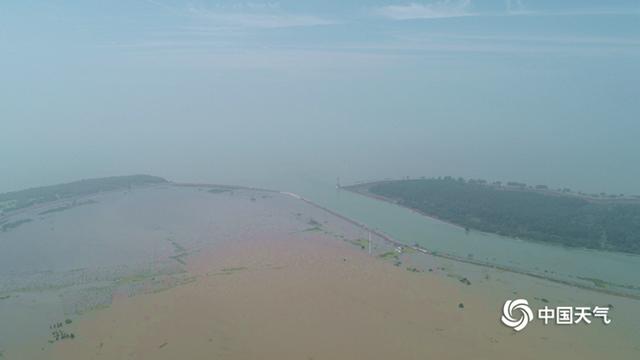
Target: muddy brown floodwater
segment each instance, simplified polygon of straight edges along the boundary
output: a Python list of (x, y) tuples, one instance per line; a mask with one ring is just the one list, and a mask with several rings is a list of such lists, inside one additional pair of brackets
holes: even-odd
[[(78, 339), (58, 344), (51, 352), (56, 359), (242, 359), (512, 359), (592, 359), (624, 354), (625, 338), (602, 336), (603, 325), (575, 327), (532, 326), (518, 335), (498, 323), (500, 303), (479, 286), (467, 286), (453, 278), (425, 272), (414, 273), (374, 256), (350, 242), (362, 236), (362, 230), (298, 201), (279, 194), (270, 194), (268, 198), (252, 197), (253, 209), (237, 215), (246, 222), (241, 234), (228, 241), (222, 241), (186, 259), (187, 269), (195, 278), (193, 282), (158, 293), (116, 299), (111, 308), (82, 317), (77, 326)], [(384, 244), (377, 243), (376, 255), (389, 250)], [(631, 357), (631, 343), (625, 343)], [(246, 198), (238, 197), (237, 201), (247, 202)]]

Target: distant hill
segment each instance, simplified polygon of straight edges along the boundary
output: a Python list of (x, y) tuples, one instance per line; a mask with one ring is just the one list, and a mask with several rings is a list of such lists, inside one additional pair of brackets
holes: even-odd
[(636, 201), (611, 200), (599, 201), (584, 197), (547, 192), (541, 187), (530, 190), (512, 185), (502, 186), (475, 181), (446, 177), (447, 178), (389, 181), (353, 186), (352, 190), (381, 197), (431, 216), (468, 228), (508, 236), (576, 247), (627, 252), (640, 254), (640, 203)]
[(128, 176), (110, 177), (82, 180), (69, 183), (28, 189), (24, 190), (0, 194), (0, 213), (6, 213), (24, 208), (33, 205), (62, 199), (89, 195), (101, 192), (151, 184), (165, 183), (168, 181), (162, 178), (148, 175), (134, 175)]

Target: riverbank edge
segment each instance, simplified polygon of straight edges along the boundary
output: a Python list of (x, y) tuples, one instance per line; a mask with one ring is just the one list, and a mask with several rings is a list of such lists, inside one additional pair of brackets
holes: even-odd
[[(450, 260), (493, 269), (519, 274), (563, 285), (610, 295), (632, 299), (640, 301), (640, 295), (632, 294), (620, 291), (600, 288), (566, 280), (550, 277), (542, 274), (481, 261), (444, 253), (429, 250), (417, 244), (410, 245), (399, 241), (377, 230), (372, 229), (365, 225), (354, 220), (343, 217), (345, 220), (350, 221), (379, 236), (389, 242), (399, 246), (408, 247), (425, 254)], [(375, 200), (382, 201), (412, 211), (429, 218), (464, 230), (462, 226), (439, 218), (416, 209), (405, 206), (398, 203), (392, 199), (375, 194), (368, 191), (371, 186), (382, 183), (388, 182), (390, 180), (381, 180), (339, 187), (340, 189)], [(305, 199), (315, 206), (318, 206), (331, 213), (338, 216), (342, 216), (332, 211)], [(632, 256), (634, 254), (621, 253), (620, 254)]]

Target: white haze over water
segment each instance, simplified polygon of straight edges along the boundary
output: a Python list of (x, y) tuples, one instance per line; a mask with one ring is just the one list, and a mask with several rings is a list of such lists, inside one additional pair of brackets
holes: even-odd
[(640, 193), (640, 141), (640, 8), (637, 1), (508, 2), (444, 1), (312, 1), (308, 2), (155, 1), (73, 2), (24, 1), (0, 4), (0, 192), (85, 178), (145, 172), (179, 181), (227, 183), (295, 190), (316, 184), (331, 185), (339, 175), (343, 182), (390, 177), (448, 175), (564, 186), (591, 192)]

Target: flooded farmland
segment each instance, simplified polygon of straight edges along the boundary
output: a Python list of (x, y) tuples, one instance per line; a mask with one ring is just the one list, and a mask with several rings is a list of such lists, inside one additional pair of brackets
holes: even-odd
[[(181, 354), (190, 354), (190, 358), (259, 358), (270, 359), (331, 358), (384, 358), (415, 359), (430, 355), (464, 358), (478, 353), (489, 358), (507, 358), (519, 353), (521, 347), (534, 348), (544, 345), (545, 352), (561, 351), (568, 358), (595, 358), (612, 352), (631, 359), (640, 352), (633, 340), (638, 330), (636, 301), (548, 283), (543, 280), (434, 257), (396, 247), (364, 229), (296, 197), (276, 192), (225, 187), (164, 184), (109, 192), (28, 209), (4, 221), (30, 220), (0, 234), (0, 349), (5, 359), (172, 359)], [(594, 304), (613, 304), (617, 313), (615, 326), (560, 328), (531, 327), (526, 337), (517, 337), (497, 320), (502, 301), (516, 293), (542, 303), (566, 304), (579, 299)]]
[[(5, 357), (17, 350), (30, 352), (46, 350), (57, 341), (52, 334), (51, 327), (93, 310), (109, 307), (115, 298), (156, 292), (193, 281), (193, 276), (188, 270), (188, 258), (201, 251), (223, 243), (256, 237), (259, 228), (284, 226), (278, 222), (287, 217), (274, 215), (274, 210), (285, 205), (271, 199), (276, 194), (281, 201), (284, 196), (274, 193), (211, 187), (187, 187), (166, 185), (130, 190), (122, 190), (96, 195), (81, 200), (87, 202), (82, 206), (67, 206), (59, 202), (23, 211), (9, 218), (7, 222), (30, 220), (0, 234), (0, 317), (4, 320), (0, 324), (0, 349)], [(287, 213), (291, 221), (313, 228), (298, 215)], [(263, 205), (268, 199), (270, 206)]]

